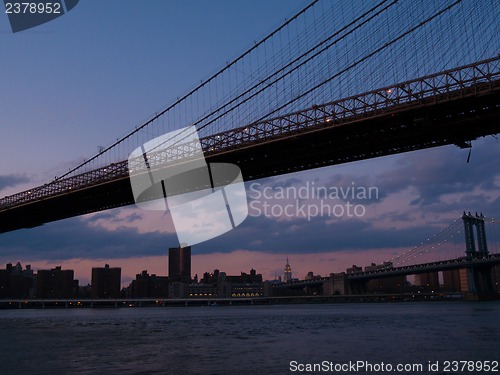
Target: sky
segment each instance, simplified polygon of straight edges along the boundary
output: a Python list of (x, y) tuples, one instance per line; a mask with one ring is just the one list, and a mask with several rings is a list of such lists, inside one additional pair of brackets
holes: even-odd
[[(0, 197), (45, 183), (96, 152), (99, 146), (108, 145), (160, 110), (250, 46), (308, 3), (304, 1), (185, 1), (85, 0), (66, 15), (44, 25), (18, 33), (12, 33), (6, 15), (0, 16), (0, 33), (2, 80), (0, 88)], [(491, 136), (473, 142), (471, 158), (467, 164), (468, 150), (447, 146), (285, 175), (246, 183), (250, 216), (235, 229), (221, 236), (193, 246), (192, 273), (200, 275), (216, 268), (229, 274), (238, 274), (254, 268), (268, 280), (282, 274), (287, 256), (295, 277), (303, 278), (309, 271), (323, 275), (343, 271), (352, 264), (367, 265), (388, 260), (425, 240), (458, 219), (463, 211), (482, 212), (489, 217), (500, 217), (500, 140)], [(62, 265), (63, 269), (73, 269), (81, 284), (89, 283), (91, 266), (122, 266), (122, 284), (126, 285), (143, 270), (161, 275), (167, 275), (167, 250), (178, 242), (168, 213), (147, 211), (128, 206), (0, 235), (0, 263), (19, 262), (41, 269)], [(278, 193), (287, 187), (291, 192), (310, 185), (327, 188), (374, 188), (372, 196), (350, 198), (323, 197), (323, 203), (346, 210), (348, 201), (359, 208), (356, 216), (328, 214), (305, 216), (294, 207), (289, 215), (280, 214), (288, 204), (317, 208), (322, 199), (282, 197)], [(270, 204), (271, 212), (264, 213), (264, 203)], [(262, 198), (263, 191), (272, 196)]]

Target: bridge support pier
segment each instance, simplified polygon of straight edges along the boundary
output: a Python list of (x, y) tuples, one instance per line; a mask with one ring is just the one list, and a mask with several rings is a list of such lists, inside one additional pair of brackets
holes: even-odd
[[(483, 214), (479, 214), (472, 215), (469, 211), (468, 215), (464, 212), (462, 216), (464, 226), (466, 245), (466, 254), (467, 260), (482, 259), (490, 254), (487, 245), (484, 218)], [(464, 271), (466, 279), (466, 298), (475, 300), (487, 298), (494, 295), (495, 291), (492, 276), (492, 270), (493, 266), (489, 265), (475, 265), (467, 267)]]
[(349, 287), (346, 275), (345, 273), (340, 273), (338, 274), (331, 274), (329, 279), (323, 281), (322, 290), (322, 295), (344, 295), (349, 294)]
[(368, 281), (352, 281), (348, 283), (348, 294), (354, 295), (365, 294), (367, 293), (368, 287)]
[(493, 266), (474, 266), (464, 269), (467, 280), (467, 289), (465, 290), (467, 299), (473, 300), (488, 299), (493, 297), (495, 293), (494, 283), (492, 277), (492, 272)]

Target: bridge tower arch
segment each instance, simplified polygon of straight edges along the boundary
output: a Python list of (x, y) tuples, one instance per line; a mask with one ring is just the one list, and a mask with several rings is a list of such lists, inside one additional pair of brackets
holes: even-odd
[(482, 215), (473, 215), (469, 212), (467, 215), (464, 211), (462, 218), (464, 224), (466, 247), (466, 255), (468, 260), (475, 258), (481, 258), (489, 254), (487, 246), (485, 227), (484, 216)]
[[(467, 260), (481, 259), (489, 254), (486, 237), (485, 224), (484, 216), (482, 214), (478, 215), (473, 215), (469, 212), (467, 215), (464, 211), (462, 218), (464, 224), (466, 248), (466, 256)], [(466, 272), (468, 294), (476, 297), (482, 294), (491, 294), (494, 289), (491, 275), (492, 265), (472, 265), (463, 270)]]

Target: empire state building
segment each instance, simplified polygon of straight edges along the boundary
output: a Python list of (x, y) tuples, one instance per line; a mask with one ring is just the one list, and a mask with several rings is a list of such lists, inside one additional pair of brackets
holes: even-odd
[(284, 272), (284, 276), (283, 281), (286, 282), (290, 282), (292, 279), (292, 272), (291, 268), (289, 264), (288, 258), (287, 256), (286, 266), (285, 264)]

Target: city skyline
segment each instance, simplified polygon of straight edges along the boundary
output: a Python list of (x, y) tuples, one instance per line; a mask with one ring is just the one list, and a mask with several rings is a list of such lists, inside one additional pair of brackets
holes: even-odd
[[(67, 271), (75, 271), (71, 268), (63, 263), (46, 266), (38, 267), (37, 264), (32, 264), (19, 260), (16, 263), (10, 262), (6, 264), (15, 267), (17, 266), (25, 267), (25, 269), (34, 272), (35, 274), (41, 271), (50, 271), (56, 269)], [(145, 272), (155, 275), (168, 277), (172, 281), (181, 281), (180, 277), (176, 272), (172, 275), (168, 272), (170, 260), (167, 256), (167, 263), (165, 267), (164, 273), (151, 272), (148, 268), (143, 268), (139, 271), (136, 267), (135, 276)], [(96, 263), (91, 266), (88, 276), (79, 278), (75, 273), (74, 279), (79, 281), (79, 286), (89, 285), (91, 284), (92, 276), (96, 269), (108, 268), (111, 267), (107, 264), (103, 267), (98, 267), (98, 265), (103, 263)], [(283, 264), (284, 264), (281, 268), (281, 273), (277, 274), (275, 273), (272, 278), (264, 278), (264, 281), (271, 281), (285, 279), (287, 266), (291, 267), (288, 261), (288, 257), (286, 257)], [(191, 279), (194, 280), (196, 275), (200, 280), (204, 274), (216, 270), (225, 271), (224, 267), (216, 266), (217, 267), (203, 269), (198, 266), (201, 272), (191, 272)], [(291, 275), (296, 275), (293, 279), (305, 279), (310, 272), (316, 275), (322, 275), (316, 271), (318, 270), (308, 270), (302, 275), (296, 271), (291, 272)], [(125, 278), (121, 278), (121, 288), (127, 287), (135, 279), (125, 276)], [(122, 269), (121, 265), (116, 261), (111, 268), (117, 268)], [(328, 276), (329, 273), (324, 273), (324, 276)], [(245, 272), (243, 269), (238, 272)]]
[(0, 310), (1, 374), (268, 374), (325, 372), (474, 373), (498, 371), (500, 288), (500, 0), (345, 0), (177, 1), (155, 0), (39, 0), (27, 3), (6, 1), (0, 24), (2, 86), (0, 90)]
[[(467, 268), (446, 268), (452, 262), (446, 261), (441, 264), (441, 271), (430, 268), (418, 270), (411, 268), (404, 274), (390, 262), (360, 266), (354, 264), (341, 272), (322, 275), (309, 271), (305, 277), (293, 277), (288, 258), (281, 274), (275, 276), (274, 280), (266, 280), (252, 267), (248, 273), (243, 271), (238, 275), (230, 275), (218, 268), (201, 274), (189, 275), (178, 269), (179, 265), (190, 268), (190, 259), (189, 251), (183, 254), (174, 254), (169, 260), (169, 276), (159, 275), (143, 270), (135, 275), (135, 279), (125, 283), (121, 282), (121, 268), (115, 266), (93, 267), (91, 284), (80, 284), (80, 280), (74, 278), (74, 271), (57, 266), (35, 272), (31, 265), (22, 266), (19, 262), (15, 265), (8, 263), (4, 269), (0, 269), (0, 297), (7, 301), (12, 300), (65, 300), (80, 299), (105, 300), (148, 298), (170, 299), (174, 298), (225, 298), (252, 297), (311, 296), (361, 295), (387, 293), (406, 295), (410, 292), (453, 293), (461, 293), (461, 298), (487, 298), (500, 290), (500, 265), (492, 263), (490, 268), (481, 270), (481, 264), (477, 262), (476, 275), (471, 279)], [(480, 254), (482, 250), (472, 250), (471, 259)], [(394, 272), (388, 276), (376, 277), (382, 272)], [(174, 253), (183, 248), (170, 248), (169, 253)], [(481, 289), (477, 295), (476, 287)]]
[[(196, 6), (154, 3), (147, 10), (147, 17), (138, 17), (132, 7), (122, 7), (118, 14), (114, 13), (116, 4), (82, 3), (66, 16), (12, 38), (6, 17), (0, 21), (6, 53), (2, 63), (5, 70), (11, 73), (5, 80), (0, 103), (4, 132), (10, 136), (0, 140), (0, 153), (7, 162), (0, 165), (0, 195), (4, 196), (45, 183), (96, 152), (99, 146), (110, 143), (198, 82), (256, 40), (306, 4), (302, 2), (284, 5), (278, 1), (255, 4), (235, 4), (228, 2)], [(363, 217), (294, 217), (257, 215), (250, 205), (250, 215), (241, 226), (223, 236), (192, 247), (193, 271), (200, 272), (203, 265), (219, 265), (233, 274), (247, 269), (250, 263), (269, 278), (282, 270), (282, 259), (287, 255), (304, 269), (296, 270), (304, 275), (311, 270), (320, 274), (339, 271), (353, 264), (380, 263), (416, 245), (445, 227), (465, 210), (482, 212), (489, 217), (500, 217), (500, 171), (498, 167), (499, 141), (492, 136), (474, 141), (470, 161), (466, 150), (450, 146), (346, 164), (260, 180), (259, 192), (267, 188), (292, 187), (298, 189), (313, 182), (320, 187), (348, 188), (354, 184), (363, 188), (376, 187), (379, 195), (360, 202), (366, 210)], [(4, 263), (20, 260), (46, 268), (61, 264), (75, 270), (76, 277), (84, 279), (94, 263), (122, 264), (124, 277), (131, 280), (137, 272), (137, 264), (153, 273), (162, 274), (167, 264), (167, 248), (176, 246), (174, 228), (169, 216), (162, 213), (147, 213), (131, 206), (51, 223), (39, 227), (2, 234), (0, 261)], [(42, 77), (22, 64), (27, 61), (37, 61), (46, 73)], [(256, 201), (257, 195), (247, 183), (249, 204)], [(93, 18), (93, 7), (97, 4), (104, 9), (100, 16)], [(347, 199), (330, 199), (329, 204), (346, 204)], [(287, 204), (274, 196), (266, 203)], [(153, 53), (143, 40), (158, 46)], [(184, 31), (179, 39), (172, 38), (179, 29)], [(314, 199), (299, 200), (303, 203), (315, 203)], [(93, 28), (88, 27), (89, 18), (95, 21)]]

